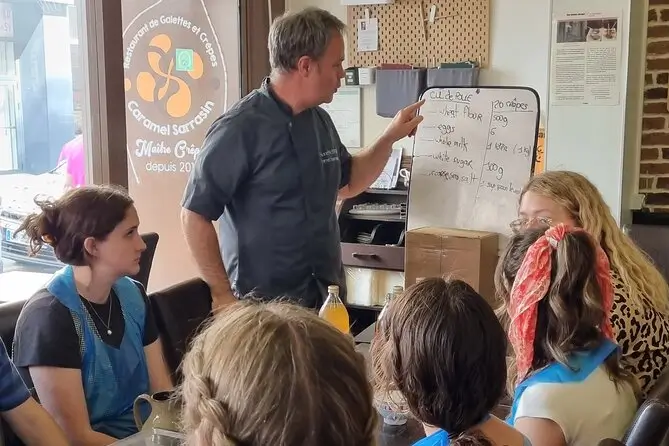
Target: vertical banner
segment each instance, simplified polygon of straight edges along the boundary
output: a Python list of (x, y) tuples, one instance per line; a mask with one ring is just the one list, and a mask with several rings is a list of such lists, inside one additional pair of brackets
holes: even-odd
[(158, 232), (160, 239), (151, 275), (151, 289), (158, 289), (192, 277), (197, 274), (182, 234), (179, 216), (182, 194), (206, 133), (213, 121), (239, 99), (240, 89), (239, 69), (239, 15), (237, 2), (214, 0), (123, 0), (124, 58), (129, 190), (135, 201), (141, 221), (140, 232)]

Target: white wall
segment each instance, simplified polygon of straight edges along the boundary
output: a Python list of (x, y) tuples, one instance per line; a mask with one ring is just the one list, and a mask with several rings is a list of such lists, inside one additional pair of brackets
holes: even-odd
[(548, 49), (550, 42), (550, 0), (491, 0), (491, 26), (490, 41), (491, 63), (489, 69), (483, 71), (481, 85), (525, 86), (534, 88), (540, 96), (542, 123), (545, 123), (545, 113), (548, 90), (548, 67), (550, 56)]
[[(617, 11), (623, 15), (619, 22), (618, 35), (622, 43), (620, 68), (618, 74), (620, 81), (620, 103), (613, 106), (577, 106), (549, 105), (546, 147), (546, 167), (551, 170), (572, 170), (584, 174), (598, 187), (619, 224), (631, 223), (630, 208), (634, 207), (638, 183), (638, 179), (641, 126), (641, 109), (643, 102), (644, 67), (645, 53), (645, 31), (647, 12), (647, 0), (588, 0), (589, 10), (595, 12)], [(582, 10), (583, 0), (562, 0), (552, 2), (556, 14)]]
[[(530, 86), (539, 92), (542, 110), (545, 106), (548, 89), (548, 75), (550, 19), (550, 0), (492, 0), (490, 51), (491, 69), (482, 71), (480, 85), (507, 85)], [(362, 138), (365, 145), (370, 144), (383, 130), (390, 120), (376, 115), (376, 93), (374, 87), (364, 87), (362, 96), (363, 106), (363, 133)], [(326, 9), (345, 21), (347, 17), (346, 7), (341, 5), (340, 0), (286, 0), (286, 9), (298, 10), (308, 6), (313, 6)], [(542, 112), (542, 123), (546, 121)]]
[[(628, 222), (630, 208), (634, 208), (640, 198), (637, 193), (641, 115), (643, 95), (643, 72), (645, 53), (645, 25), (648, 0), (587, 0), (589, 8), (618, 8), (622, 10), (625, 40), (620, 74), (622, 78), (621, 105), (612, 109), (601, 107), (553, 107), (552, 115), (548, 105), (552, 11), (567, 8), (583, 9), (586, 0), (491, 0), (490, 67), (481, 73), (481, 85), (528, 86), (534, 88), (540, 96), (541, 110), (541, 123), (547, 128), (546, 169), (566, 169), (581, 172), (591, 179), (600, 190), (619, 222)], [(375, 88), (366, 86), (363, 90), (363, 144), (370, 144), (390, 121), (375, 114)], [(346, 21), (346, 7), (341, 5), (339, 0), (286, 0), (286, 8), (295, 10), (310, 6), (325, 8)], [(631, 56), (627, 57), (627, 49), (632, 47)]]

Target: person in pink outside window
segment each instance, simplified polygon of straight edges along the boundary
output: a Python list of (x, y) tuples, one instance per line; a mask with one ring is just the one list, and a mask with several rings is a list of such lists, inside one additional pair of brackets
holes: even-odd
[(80, 126), (76, 126), (75, 137), (64, 145), (61, 150), (58, 161), (58, 165), (66, 161), (67, 165), (67, 177), (66, 188), (76, 188), (86, 184), (86, 180), (85, 176), (86, 170), (86, 165), (84, 151), (84, 144), (82, 132)]

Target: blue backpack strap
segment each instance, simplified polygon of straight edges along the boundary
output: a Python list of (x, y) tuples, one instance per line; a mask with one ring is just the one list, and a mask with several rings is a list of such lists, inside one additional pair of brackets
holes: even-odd
[[(91, 362), (92, 357), (95, 353), (94, 336), (87, 327), (87, 319), (74, 281), (73, 268), (68, 265), (55, 273), (47, 284), (46, 288), (56, 299), (70, 310), (78, 333), (83, 339), (83, 346), (82, 363), (84, 367)], [(130, 278), (122, 277), (115, 282), (113, 286), (123, 310), (127, 322), (133, 323), (143, 339), (144, 333), (146, 306), (138, 284)], [(87, 370), (82, 369), (82, 373), (86, 374)]]
[(427, 437), (421, 439), (412, 444), (412, 446), (447, 446), (451, 443), (447, 433), (442, 430), (440, 430)]
[[(448, 446), (451, 440), (451, 436), (446, 430), (440, 429), (429, 436), (422, 439), (414, 443), (412, 446)], [(486, 422), (491, 418), (491, 414), (487, 414), (478, 422), (474, 425), (479, 425)]]
[(79, 303), (79, 295), (74, 281), (73, 268), (68, 265), (54, 273), (46, 285), (46, 289), (53, 295), (64, 305), (69, 309), (73, 311), (83, 312)]
[(146, 310), (146, 304), (144, 298), (137, 282), (127, 277), (122, 277), (114, 283), (113, 287), (124, 311), (125, 320), (136, 324), (140, 331), (142, 338), (144, 337)]
[[(87, 321), (84, 309), (78, 292), (76, 288), (72, 266), (68, 265), (53, 274), (46, 286), (47, 291), (51, 294), (63, 305), (70, 311), (77, 333), (83, 341), (81, 348), (82, 356), (82, 364), (89, 364), (91, 356), (95, 354), (94, 341), (91, 331), (86, 327)], [(87, 370), (82, 369), (82, 373), (86, 374)]]
[[(88, 412), (92, 425), (101, 426), (100, 431), (106, 432), (102, 427), (107, 428), (120, 438), (136, 431), (132, 415), (132, 403), (138, 394), (149, 392), (148, 372), (143, 349), (143, 339), (146, 310), (144, 298), (138, 284), (132, 280), (124, 277), (117, 280), (112, 287), (118, 298), (125, 322), (125, 333), (119, 350), (105, 344), (97, 334), (94, 322), (85, 308), (77, 291), (72, 268), (66, 267), (54, 275), (46, 287), (56, 299), (70, 310), (77, 333), (83, 341), (82, 368), (82, 377)], [(123, 379), (125, 383), (120, 387), (118, 378)], [(115, 373), (125, 374), (117, 377)]]
[(576, 353), (570, 356), (568, 362), (568, 367), (560, 363), (556, 362), (534, 373), (518, 385), (515, 390), (513, 402), (510, 414), (506, 421), (513, 426), (520, 399), (526, 389), (536, 384), (543, 383), (571, 383), (582, 382), (594, 372), (598, 367), (602, 365), (607, 358), (618, 349), (618, 345), (608, 339), (604, 339), (597, 348), (589, 352), (580, 353)]

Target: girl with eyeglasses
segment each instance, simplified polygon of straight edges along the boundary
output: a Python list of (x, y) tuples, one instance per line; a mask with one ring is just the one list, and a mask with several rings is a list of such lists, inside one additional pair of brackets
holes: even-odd
[(510, 225), (516, 233), (532, 227), (562, 223), (584, 229), (598, 242), (609, 260), (613, 287), (613, 304), (610, 316), (615, 339), (622, 349), (622, 364), (624, 368), (634, 374), (639, 382), (643, 393), (647, 393), (657, 379), (669, 365), (669, 286), (662, 275), (649, 259), (619, 227), (599, 191), (588, 179), (578, 173), (566, 171), (548, 171), (533, 177), (522, 190), (519, 211), (519, 218)]
[(619, 360), (619, 348), (614, 339), (609, 315), (614, 301), (608, 257), (584, 230), (560, 224), (552, 227), (533, 228), (513, 236), (499, 262), (495, 277), (497, 292), (505, 304), (505, 320), (514, 354), (509, 373), (509, 384), (514, 396), (509, 422), (530, 439), (533, 446), (591, 446), (606, 438), (621, 439), (633, 418), (637, 407), (635, 377), (622, 367)]

